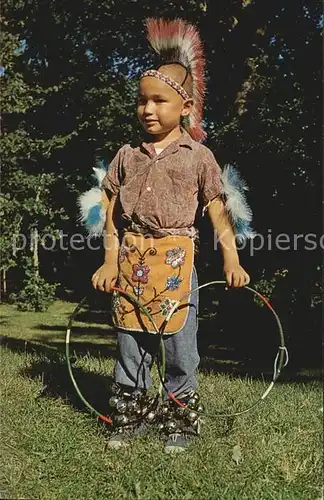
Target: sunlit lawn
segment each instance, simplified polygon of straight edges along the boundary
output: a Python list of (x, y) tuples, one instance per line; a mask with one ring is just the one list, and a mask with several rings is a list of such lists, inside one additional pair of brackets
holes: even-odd
[[(322, 468), (322, 399), (320, 382), (310, 380), (304, 383), (279, 381), (266, 401), (255, 410), (233, 420), (206, 418), (201, 437), (193, 442), (188, 453), (170, 457), (163, 453), (163, 443), (157, 432), (136, 440), (130, 448), (119, 452), (106, 450), (107, 429), (89, 414), (74, 392), (68, 377), (64, 356), (65, 327), (69, 314), (76, 305), (57, 301), (47, 313), (19, 313), (11, 306), (2, 306), (2, 334), (5, 338), (1, 358), (1, 428), (2, 438), (0, 498), (17, 499), (216, 499), (290, 499), (317, 500), (321, 498)], [(105, 323), (105, 314), (89, 315), (83, 314), (73, 330), (75, 376), (88, 400), (103, 412), (107, 409), (108, 385), (114, 362), (115, 344), (114, 334)], [(253, 379), (243, 376), (220, 374), (212, 370), (199, 373), (200, 393), (210, 413), (226, 409), (235, 410), (246, 407), (263, 393), (268, 384), (261, 377)], [(239, 460), (233, 460), (233, 448), (239, 444), (242, 454)]]

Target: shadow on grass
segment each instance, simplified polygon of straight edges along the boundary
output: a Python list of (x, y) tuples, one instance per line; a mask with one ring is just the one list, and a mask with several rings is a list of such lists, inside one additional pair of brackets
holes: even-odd
[[(243, 378), (250, 377), (256, 380), (271, 380), (273, 372), (273, 363), (277, 353), (279, 344), (278, 330), (271, 313), (267, 310), (258, 308), (248, 300), (239, 301), (235, 294), (229, 299), (229, 295), (223, 294), (222, 307), (218, 302), (208, 303), (200, 302), (201, 317), (199, 321), (198, 346), (201, 358), (199, 369), (204, 373), (217, 373), (230, 375), (234, 378)], [(8, 337), (3, 337), (3, 344), (15, 352), (36, 354), (39, 359), (33, 361), (30, 367), (23, 371), (23, 376), (42, 381), (44, 388), (40, 396), (59, 397), (68, 401), (75, 409), (87, 411), (75, 390), (69, 376), (65, 360), (65, 326), (40, 324), (34, 328), (47, 334), (34, 336), (30, 341)], [(93, 293), (90, 301), (77, 315), (77, 325), (72, 326), (71, 339), (71, 353), (77, 356), (88, 355), (97, 358), (116, 358), (115, 332), (111, 326), (111, 318), (106, 297), (102, 294)], [(84, 396), (98, 411), (108, 414), (109, 387), (113, 376), (89, 372), (75, 366), (73, 373)], [(292, 359), (287, 368), (283, 370), (278, 382), (308, 382), (321, 379), (321, 369), (316, 367), (317, 361), (312, 353), (311, 362), (312, 370), (301, 370), (305, 357), (305, 348), (299, 349), (300, 345), (290, 341), (288, 333), (288, 349), (292, 348), (291, 355)], [(288, 332), (291, 328), (287, 325)]]
[[(47, 345), (4, 336), (1, 340), (1, 344), (12, 351), (24, 355), (31, 354), (36, 355), (38, 359), (32, 361), (30, 366), (20, 371), (21, 376), (42, 382), (43, 388), (35, 399), (50, 397), (55, 399), (60, 398), (67, 402), (76, 410), (85, 413), (90, 413), (79, 397), (72, 383), (63, 355), (64, 344), (56, 342), (51, 342)], [(111, 394), (112, 375), (103, 375), (87, 371), (73, 366), (73, 356), (71, 356), (73, 374), (84, 397), (97, 411), (106, 416), (112, 415), (108, 402)], [(84, 343), (75, 346), (74, 351), (78, 354), (88, 354), (115, 358), (116, 352), (115, 346), (99, 345), (94, 345), (90, 343)], [(215, 432), (215, 437), (225, 437), (231, 433), (235, 419), (230, 417), (221, 420)], [(99, 420), (101, 430), (106, 436), (112, 430)]]
[[(44, 387), (37, 398), (44, 397), (61, 398), (69, 402), (76, 410), (88, 412), (83, 403), (77, 394), (69, 375), (67, 365), (63, 357), (63, 353), (65, 345), (61, 343), (52, 343), (49, 345), (43, 345), (36, 342), (31, 342), (8, 337), (2, 337), (2, 345), (10, 349), (11, 351), (23, 354), (35, 354), (39, 359), (32, 362), (30, 367), (22, 370), (21, 375), (28, 378), (41, 381)], [(111, 394), (110, 387), (113, 380), (112, 375), (106, 375), (86, 371), (77, 367), (73, 367), (73, 363), (75, 359), (72, 353), (71, 359), (74, 376), (83, 395), (96, 410), (104, 414), (109, 414), (109, 408), (108, 401)], [(108, 357), (115, 357), (116, 350), (114, 345), (110, 346), (104, 345), (96, 346), (90, 343), (83, 343), (79, 345), (76, 345), (72, 352), (79, 355), (90, 353)]]
[[(199, 368), (202, 373), (222, 373), (241, 378), (250, 377), (256, 380), (272, 381), (274, 363), (279, 347), (279, 338), (278, 333), (272, 325), (267, 325), (260, 331), (256, 328), (252, 328), (247, 332), (238, 332), (235, 328), (225, 327), (216, 318), (215, 320), (201, 319), (198, 334), (198, 347), (201, 358)], [(278, 382), (309, 382), (322, 380), (320, 357), (316, 360), (313, 353), (312, 358), (312, 363), (309, 365), (305, 349), (296, 353), (296, 347), (288, 341), (286, 345), (288, 349), (289, 361), (287, 366), (282, 369)], [(303, 351), (306, 356), (303, 358)]]
[[(250, 377), (256, 380), (270, 381), (272, 377), (274, 361), (278, 347), (277, 339), (273, 338), (266, 343), (253, 340), (247, 341), (244, 335), (241, 336), (241, 342), (237, 342), (237, 336), (232, 337), (214, 321), (201, 320), (198, 335), (198, 342), (201, 358), (199, 369), (204, 373), (217, 373), (230, 375), (234, 378), (243, 378)], [(45, 388), (41, 395), (66, 399), (76, 408), (84, 410), (84, 406), (77, 395), (70, 379), (64, 358), (65, 354), (65, 341), (57, 338), (56, 332), (65, 330), (60, 326), (53, 326), (41, 325), (42, 329), (54, 332), (45, 336), (34, 337), (31, 342), (4, 336), (2, 343), (15, 352), (36, 354), (40, 359), (22, 373), (23, 376), (42, 380)], [(71, 356), (89, 355), (97, 358), (116, 358), (115, 331), (96, 327), (74, 327), (72, 333)], [(79, 368), (74, 368), (74, 375), (86, 399), (99, 411), (108, 412), (109, 386), (113, 377), (85, 371)], [(289, 366), (283, 370), (278, 382), (309, 382), (315, 380), (321, 380), (321, 370), (299, 373)], [(87, 339), (82, 342), (82, 334), (92, 337), (91, 342)], [(109, 338), (109, 343), (104, 341)]]

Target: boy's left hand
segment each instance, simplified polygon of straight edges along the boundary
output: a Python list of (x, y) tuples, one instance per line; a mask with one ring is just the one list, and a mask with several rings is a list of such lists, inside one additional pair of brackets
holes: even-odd
[(250, 283), (250, 278), (246, 271), (241, 267), (239, 263), (233, 264), (225, 264), (223, 269), (226, 282), (228, 287), (236, 287), (234, 288), (242, 287)]

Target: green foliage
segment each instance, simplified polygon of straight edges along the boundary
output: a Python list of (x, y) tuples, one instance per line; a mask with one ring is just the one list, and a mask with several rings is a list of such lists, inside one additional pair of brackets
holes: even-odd
[[(205, 115), (209, 146), (221, 164), (236, 163), (250, 187), (249, 198), (254, 214), (253, 227), (263, 236), (270, 228), (273, 234), (321, 233), (320, 205), (321, 163), (320, 153), (321, 93), (321, 11), (319, 2), (234, 2), (157, 0), (153, 2), (94, 0), (69, 3), (53, 0), (46, 2), (7, 0), (3, 8), (4, 19), (1, 37), (1, 58), (4, 69), (1, 100), (4, 126), (0, 145), (3, 163), (3, 190), (5, 194), (2, 209), (5, 225), (0, 245), (3, 252), (3, 270), (19, 264), (20, 254), (12, 254), (11, 236), (20, 232), (27, 234), (36, 226), (40, 237), (47, 231), (73, 233), (77, 227), (76, 199), (91, 183), (91, 169), (97, 157), (110, 161), (123, 143), (139, 143), (141, 133), (136, 118), (135, 97), (139, 73), (155, 63), (145, 37), (143, 21), (147, 16), (182, 17), (199, 26), (204, 43), (207, 61), (207, 89)], [(301, 248), (287, 252), (264, 249), (245, 261), (245, 266), (261, 291), (278, 301), (296, 322), (291, 331), (309, 329), (314, 294), (320, 293), (320, 251)], [(59, 255), (47, 253), (40, 266), (53, 269), (53, 259), (58, 258), (64, 281), (66, 265), (77, 274), (79, 260), (67, 250)], [(197, 266), (204, 272), (207, 261), (211, 263), (209, 271), (217, 276), (213, 249), (209, 246)], [(205, 226), (200, 232), (202, 247), (211, 236)], [(286, 279), (273, 278), (277, 269), (289, 269)], [(91, 275), (94, 260), (88, 259), (84, 275)]]
[(9, 298), (10, 302), (15, 303), (18, 309), (22, 311), (26, 311), (45, 312), (53, 302), (55, 298), (55, 292), (58, 285), (57, 283), (52, 284), (45, 282), (47, 281), (38, 274), (38, 269), (28, 262), (24, 265), (25, 271), (25, 278), (22, 284), (21, 290), (17, 293), (10, 294)]
[[(276, 296), (280, 295), (280, 287), (282, 280), (286, 277), (287, 273), (287, 269), (280, 269), (275, 272), (273, 276), (268, 278), (265, 275), (265, 270), (262, 271), (261, 277), (258, 281), (253, 284), (253, 288), (261, 294), (268, 300), (270, 301)], [(261, 307), (265, 306), (264, 302), (259, 297), (255, 295), (253, 300)]]
[(1, 257), (0, 270), (7, 270), (16, 265), (15, 254), (12, 246), (15, 237), (19, 234), (21, 225), (22, 218), (16, 211), (17, 206), (16, 202), (11, 200), (11, 193), (7, 193), (0, 197), (0, 251)]

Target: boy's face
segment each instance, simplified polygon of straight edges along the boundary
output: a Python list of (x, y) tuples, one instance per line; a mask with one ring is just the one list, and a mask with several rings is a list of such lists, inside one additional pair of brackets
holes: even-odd
[(186, 101), (170, 86), (157, 78), (148, 76), (141, 79), (139, 87), (138, 96), (137, 112), (138, 118), (144, 129), (148, 133), (154, 135), (163, 134), (170, 131), (179, 126), (181, 116), (188, 116), (191, 109), (191, 100)]

